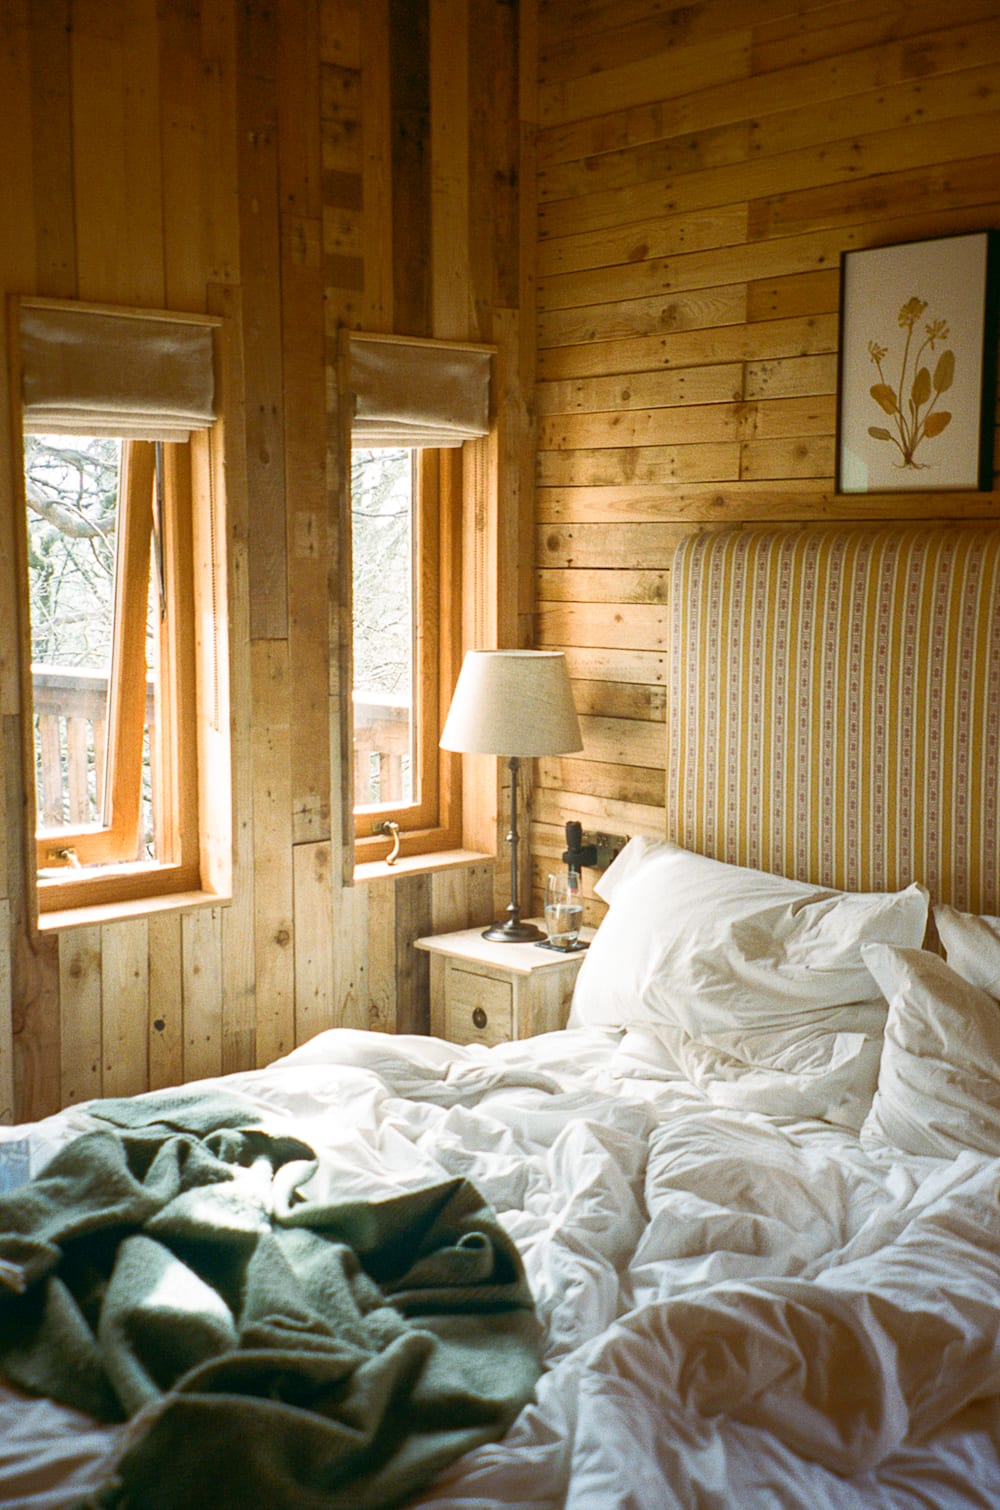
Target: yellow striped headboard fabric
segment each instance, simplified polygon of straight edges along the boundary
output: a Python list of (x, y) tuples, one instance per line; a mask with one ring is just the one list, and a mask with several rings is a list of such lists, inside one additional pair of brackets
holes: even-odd
[(829, 526), (700, 534), (685, 541), (674, 558), (667, 726), (667, 836), (686, 847), (723, 860), (849, 890), (896, 889), (918, 879), (935, 899), (969, 911), (1000, 914), (1000, 527), (899, 526), (869, 528)]

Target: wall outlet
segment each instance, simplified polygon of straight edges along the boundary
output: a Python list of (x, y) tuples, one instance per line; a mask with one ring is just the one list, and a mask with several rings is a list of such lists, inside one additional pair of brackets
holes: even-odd
[(594, 832), (584, 831), (582, 839), (583, 846), (593, 845), (597, 851), (595, 868), (599, 870), (606, 870), (628, 842), (628, 836), (611, 835), (601, 832)]

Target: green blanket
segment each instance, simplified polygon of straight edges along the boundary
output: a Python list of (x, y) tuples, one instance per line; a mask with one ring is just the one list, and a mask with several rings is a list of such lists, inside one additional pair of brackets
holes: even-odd
[(187, 1507), (352, 1510), (401, 1504), (460, 1453), (503, 1434), (532, 1392), (539, 1372), (538, 1336), (531, 1299), (516, 1249), (472, 1185), (454, 1178), (383, 1199), (337, 1199), (337, 1169), (299, 1139), (262, 1129), (252, 1105), (232, 1096), (180, 1096), (95, 1105), (111, 1126), (77, 1137), (32, 1182), (0, 1200), (0, 1366), (14, 1383), (111, 1421), (129, 1419), (128, 1444), (96, 1505), (171, 1510)]

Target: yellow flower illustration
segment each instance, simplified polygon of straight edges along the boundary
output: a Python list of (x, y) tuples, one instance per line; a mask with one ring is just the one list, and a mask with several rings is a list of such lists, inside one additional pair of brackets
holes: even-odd
[(876, 440), (888, 442), (900, 451), (900, 466), (915, 467), (926, 465), (913, 459), (920, 443), (942, 433), (951, 421), (952, 413), (937, 407), (939, 398), (953, 385), (955, 365), (954, 352), (950, 349), (942, 350), (932, 373), (923, 360), (925, 353), (935, 351), (937, 344), (950, 338), (947, 321), (939, 318), (924, 326), (924, 338), (910, 361), (915, 328), (927, 307), (927, 302), (914, 295), (901, 306), (896, 323), (906, 331), (898, 388), (886, 381), (883, 366), (889, 349), (872, 339), (868, 344), (869, 355), (878, 372), (879, 382), (870, 387), (870, 395), (892, 421), (892, 428), (868, 426), (868, 434)]

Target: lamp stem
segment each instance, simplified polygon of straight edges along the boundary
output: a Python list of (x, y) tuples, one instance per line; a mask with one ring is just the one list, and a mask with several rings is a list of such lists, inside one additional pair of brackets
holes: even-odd
[(512, 756), (509, 761), (511, 800), (511, 822), (507, 837), (510, 848), (511, 878), (510, 902), (507, 908), (507, 921), (502, 924), (498, 922), (484, 932), (482, 937), (495, 941), (511, 941), (518, 942), (537, 941), (545, 936), (534, 924), (521, 922), (518, 894), (519, 842), (517, 815), (518, 807), (518, 782), (520, 767), (520, 757)]
[(516, 923), (520, 922), (519, 903), (519, 846), (518, 823), (518, 788), (520, 768), (520, 758), (512, 756), (509, 760), (511, 806), (511, 825), (507, 837), (510, 848), (511, 872), (511, 898), (508, 910), (511, 922)]

